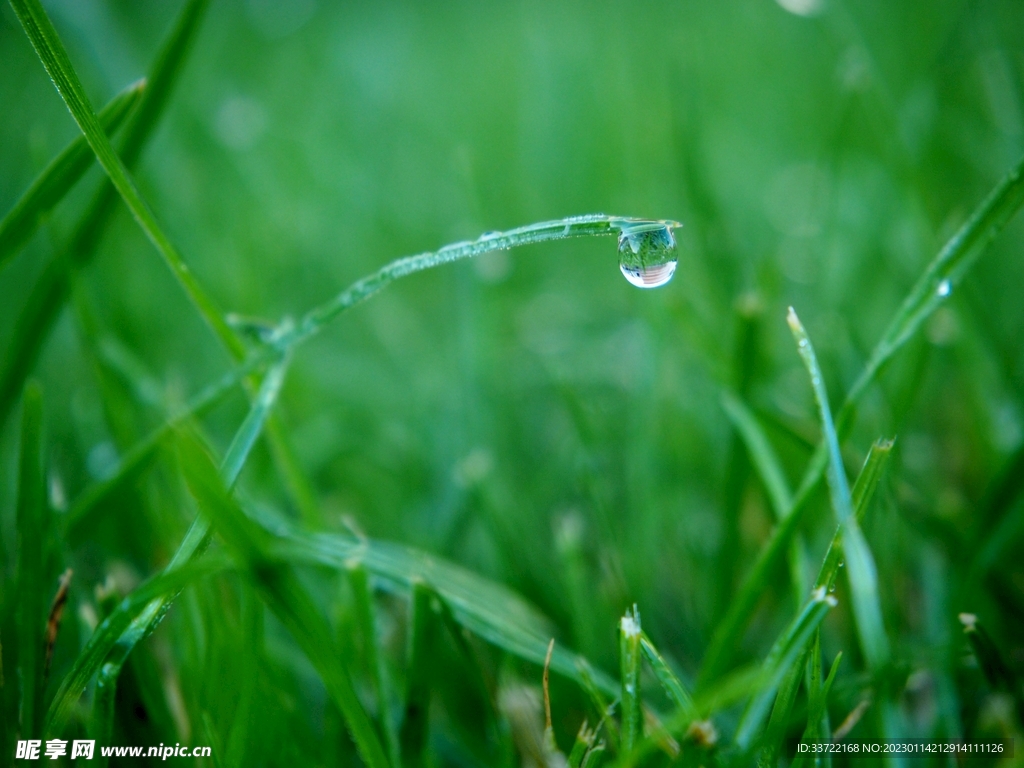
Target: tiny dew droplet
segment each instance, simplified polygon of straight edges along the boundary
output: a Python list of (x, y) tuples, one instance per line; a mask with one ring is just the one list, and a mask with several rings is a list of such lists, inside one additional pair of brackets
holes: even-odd
[(662, 286), (669, 282), (674, 274), (677, 266), (676, 243), (672, 228), (673, 222), (644, 222), (635, 224), (623, 222), (618, 241), (619, 263), (622, 274), (632, 285), (642, 288), (653, 288)]
[(944, 298), (950, 295), (952, 288), (951, 282), (948, 278), (939, 283), (936, 289), (936, 294), (940, 297)]

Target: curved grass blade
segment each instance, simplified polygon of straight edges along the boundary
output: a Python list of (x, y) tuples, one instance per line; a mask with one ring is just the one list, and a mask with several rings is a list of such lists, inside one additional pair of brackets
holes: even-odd
[(400, 258), (389, 263), (372, 274), (358, 280), (332, 299), (307, 312), (293, 330), (282, 335), (277, 344), (289, 348), (317, 333), (338, 314), (373, 295), (395, 280), (414, 273), (452, 262), (478, 256), (490, 252), (543, 242), (579, 237), (617, 234), (627, 229), (633, 231), (639, 228), (657, 228), (674, 229), (683, 225), (669, 220), (652, 220), (594, 214), (589, 214), (533, 224), (502, 232), (488, 233), (475, 240), (447, 245), (436, 251)]
[[(131, 594), (131, 602), (125, 603), (94, 632), (61, 685), (50, 707), (47, 718), (47, 733), (59, 732), (71, 710), (91, 678), (108, 659), (114, 667), (108, 676), (110, 681), (116, 680), (117, 673), (135, 645), (154, 629), (169, 609), (178, 592), (162, 592), (141, 604), (135, 598), (137, 590)], [(288, 361), (282, 360), (268, 371), (254, 403), (235, 436), (222, 463), (222, 478), (229, 488), (233, 486), (281, 388)], [(183, 541), (162, 574), (168, 576), (196, 562), (198, 554), (202, 553), (208, 540), (209, 522), (204, 518), (197, 518), (189, 529)], [(108, 625), (116, 617), (116, 623)]]
[(863, 652), (872, 670), (877, 671), (889, 660), (889, 645), (882, 618), (875, 563), (853, 512), (853, 503), (840, 452), (839, 441), (832, 418), (823, 378), (813, 346), (792, 306), (786, 318), (809, 376), (822, 423), (825, 444), (829, 453), (828, 484), (833, 508), (843, 532), (843, 550), (846, 559), (853, 611)]
[[(116, 203), (117, 194), (110, 182), (105, 181), (75, 229), (69, 245), (48, 264), (32, 288), (27, 302), (16, 322), (10, 348), (6, 353), (0, 375), (0, 425), (4, 424), (25, 379), (32, 368), (48, 333), (70, 294), (70, 270), (87, 264), (93, 258), (101, 235)], [(168, 100), (173, 85), (182, 69), (185, 57), (193, 41), (208, 0), (187, 0), (146, 78), (147, 84), (137, 108), (131, 115), (123, 133), (121, 156), (126, 167), (134, 167)]]
[(134, 217), (163, 258), (190, 300), (207, 323), (238, 359), (245, 354), (244, 346), (225, 321), (223, 315), (192, 273), (158, 223), (154, 214), (142, 196), (122, 159), (118, 156), (100, 125), (58, 34), (39, 0), (11, 0), (11, 4), (46, 70), (103, 168)]
[(49, 527), (42, 453), (42, 395), (38, 386), (31, 382), (26, 388), (23, 400), (16, 517), (18, 542), (17, 581), (17, 631), (18, 635), (17, 658), (19, 672), (21, 733), (27, 738), (37, 738), (42, 716), (42, 701), (45, 685), (44, 661), (45, 631), (48, 601), (44, 551)]
[(372, 768), (386, 768), (389, 764), (384, 750), (369, 718), (358, 699), (348, 672), (335, 648), (328, 625), (311, 598), (290, 568), (269, 555), (272, 536), (246, 516), (228, 495), (227, 488), (206, 453), (195, 440), (183, 440), (181, 444), (182, 465), (186, 480), (203, 513), (217, 529), (242, 569), (255, 585), (262, 599), (287, 628), (319, 674), (328, 692), (342, 713), (363, 761)]
[[(836, 419), (838, 435), (845, 435), (852, 424), (858, 402), (888, 362), (916, 332), (941, 303), (933, 300), (931, 292), (937, 293), (944, 280), (950, 280), (950, 289), (960, 280), (1024, 203), (1024, 158), (1022, 158), (996, 186), (931, 262), (896, 314), (870, 356), (868, 364), (847, 395)], [(791, 511), (775, 529), (745, 578), (727, 613), (716, 629), (706, 654), (700, 677), (702, 684), (720, 676), (725, 669), (763, 592), (763, 584), (786, 552), (790, 541), (797, 531), (811, 495), (824, 475), (829, 460), (824, 443), (820, 443), (811, 460), (793, 500)]]
[[(55, 207), (83, 176), (93, 162), (94, 156), (83, 136), (78, 136), (38, 175), (29, 188), (0, 222), (0, 270), (14, 256), (45, 219), (48, 213)], [(97, 117), (102, 128), (108, 135), (116, 131), (129, 113), (139, 102), (146, 85), (146, 80), (139, 80), (118, 93), (100, 112)]]

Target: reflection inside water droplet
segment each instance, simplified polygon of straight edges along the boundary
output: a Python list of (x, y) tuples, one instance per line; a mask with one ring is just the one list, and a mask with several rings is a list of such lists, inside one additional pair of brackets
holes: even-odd
[(631, 225), (623, 225), (618, 240), (618, 248), (621, 272), (632, 285), (642, 288), (653, 288), (662, 286), (669, 282), (675, 273), (677, 263), (675, 238), (670, 225), (660, 222), (646, 222), (641, 224)]
[(936, 292), (939, 297), (946, 297), (950, 295), (952, 288), (951, 281), (948, 279), (944, 279), (946, 280), (941, 281), (937, 287)]

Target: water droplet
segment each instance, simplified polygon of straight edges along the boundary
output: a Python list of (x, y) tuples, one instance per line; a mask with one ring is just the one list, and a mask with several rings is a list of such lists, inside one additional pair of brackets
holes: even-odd
[(631, 226), (624, 225), (619, 236), (618, 245), (621, 272), (632, 285), (642, 288), (653, 288), (662, 286), (669, 282), (673, 276), (677, 267), (676, 242), (671, 227), (661, 222), (650, 222)]
[(944, 298), (950, 295), (952, 289), (952, 285), (950, 279), (945, 279), (939, 283), (936, 289), (936, 294), (940, 297)]
[(841, 559), (838, 563), (838, 568), (842, 568), (845, 567), (845, 561)]
[(834, 582), (829, 585), (828, 592), (831, 593), (835, 592), (836, 588), (836, 586)]

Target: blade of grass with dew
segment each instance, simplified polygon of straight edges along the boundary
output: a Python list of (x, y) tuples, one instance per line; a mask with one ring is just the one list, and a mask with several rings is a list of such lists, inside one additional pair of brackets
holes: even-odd
[[(757, 768), (774, 768), (778, 764), (782, 743), (785, 737), (793, 707), (799, 690), (804, 668), (803, 660), (809, 655), (810, 649), (806, 649), (785, 675), (779, 687), (767, 726), (760, 740), (760, 748), (757, 758)], [(813, 636), (818, 637), (818, 629)]]
[(755, 687), (755, 691), (742, 716), (734, 738), (737, 745), (743, 751), (750, 750), (779, 688), (788, 673), (810, 643), (814, 633), (827, 613), (837, 603), (833, 597), (819, 589), (814, 591), (803, 609), (783, 631), (767, 656)]
[(627, 611), (620, 621), (619, 643), (621, 686), (620, 702), (621, 720), (621, 751), (626, 754), (630, 754), (643, 737), (643, 707), (640, 689), (641, 644), (640, 640), (642, 632), (638, 612), (634, 604), (632, 611)]
[(475, 240), (450, 244), (432, 252), (427, 252), (394, 260), (373, 273), (358, 280), (336, 296), (306, 313), (291, 332), (284, 333), (276, 343), (280, 346), (290, 347), (314, 335), (339, 314), (375, 294), (395, 280), (427, 269), (492, 252), (533, 244), (585, 236), (617, 235), (625, 229), (640, 227), (659, 227), (674, 229), (681, 226), (678, 222), (654, 220), (597, 214), (588, 214), (532, 224), (506, 231), (488, 233)]
[[(47, 718), (47, 733), (59, 732), (88, 682), (110, 655), (114, 664), (122, 664), (134, 646), (152, 631), (169, 609), (177, 593), (170, 595), (162, 593), (143, 606), (131, 601), (118, 615), (117, 624), (121, 631), (95, 631), (62, 683), (50, 706)], [(233, 487), (282, 386), (288, 361), (283, 360), (268, 371), (256, 399), (235, 435), (222, 463), (221, 471), (226, 485)], [(204, 548), (209, 530), (209, 522), (197, 517), (163, 573), (167, 575), (191, 563)]]
[(180, 443), (183, 470), (187, 483), (203, 514), (216, 529), (266, 604), (289, 631), (318, 673), (332, 699), (344, 716), (348, 729), (364, 762), (372, 768), (386, 768), (389, 763), (376, 732), (353, 687), (349, 673), (335, 649), (326, 621), (287, 563), (270, 557), (272, 535), (247, 517), (228, 495), (226, 486), (209, 457), (195, 439), (183, 438)]
[[(852, 489), (852, 502), (854, 509), (854, 516), (858, 523), (863, 519), (891, 453), (895, 440), (878, 439), (872, 446)], [(832, 591), (838, 574), (843, 555), (842, 539), (843, 527), (839, 525), (831, 542), (814, 585)]]
[(107, 175), (142, 229), (161, 255), (190, 300), (209, 326), (237, 357), (244, 357), (245, 347), (227, 324), (223, 315), (192, 273), (157, 221), (153, 212), (140, 193), (134, 180), (102, 130), (61, 40), (39, 0), (11, 0), (11, 4), (46, 70)]
[(422, 580), (413, 581), (409, 605), (406, 686), (404, 716), (399, 735), (400, 750), (404, 766), (424, 766), (428, 732), (428, 717), (431, 694), (431, 669), (435, 667), (434, 652), (434, 636), (436, 632), (436, 614), (434, 610), (434, 593)]
[(644, 632), (641, 636), (641, 649), (656, 678), (662, 686), (669, 699), (683, 716), (689, 716), (691, 720), (697, 719), (699, 714), (692, 697), (678, 677), (672, 670), (647, 635)]
[(346, 570), (354, 597), (357, 621), (363, 636), (365, 652), (378, 705), (378, 716), (384, 736), (389, 758), (392, 765), (401, 766), (398, 734), (390, 706), (390, 694), (383, 659), (378, 649), (376, 612), (374, 606), (373, 595), (367, 570), (362, 563), (353, 563)]
[(822, 423), (825, 442), (829, 454), (828, 483), (833, 508), (843, 533), (843, 551), (846, 559), (853, 611), (862, 648), (871, 670), (877, 672), (887, 663), (889, 656), (889, 644), (883, 622), (875, 563), (854, 514), (852, 499), (841, 456), (838, 437), (832, 418), (823, 378), (813, 346), (795, 311), (790, 307), (787, 320), (809, 376)]
[[(68, 246), (50, 261), (30, 291), (28, 299), (16, 322), (10, 348), (0, 369), (0, 425), (4, 424), (25, 379), (33, 367), (47, 335), (69, 296), (71, 271), (90, 262), (94, 256), (102, 233), (114, 209), (117, 194), (110, 182), (105, 181), (75, 228)], [(173, 86), (179, 75), (209, 0), (187, 0), (146, 78), (146, 86), (137, 109), (131, 115), (123, 133), (120, 156), (127, 167), (134, 167), (166, 104)]]
[[(777, 520), (781, 520), (792, 510), (792, 494), (778, 458), (756, 417), (739, 397), (727, 391), (721, 397), (722, 405), (746, 449), (764, 487)], [(802, 541), (795, 537), (790, 543), (789, 563), (791, 580), (797, 608), (801, 605), (805, 597), (806, 585), (806, 559)]]
[[(930, 263), (890, 322), (888, 328), (871, 353), (868, 363), (847, 395), (836, 420), (838, 435), (845, 435), (855, 416), (857, 404), (888, 362), (920, 328), (940, 305), (933, 296), (945, 279), (951, 280), (950, 288), (963, 277), (1024, 203), (1024, 158), (1022, 158), (996, 186)], [(791, 511), (775, 529), (747, 574), (726, 615), (716, 628), (706, 654), (700, 677), (702, 684), (712, 680), (723, 672), (740, 640), (771, 572), (786, 551), (790, 540), (797, 530), (811, 495), (824, 475), (828, 462), (828, 454), (824, 443), (819, 443), (794, 497)]]
[[(66, 146), (45, 168), (0, 222), (0, 271), (18, 251), (42, 223), (50, 212), (78, 182), (93, 162), (94, 156), (84, 137), (80, 135)], [(97, 117), (102, 128), (108, 134), (113, 134), (121, 125), (125, 118), (139, 102), (146, 85), (145, 80), (139, 80), (121, 91), (102, 108)]]
[(49, 526), (42, 453), (42, 428), (43, 408), (41, 391), (34, 382), (25, 388), (21, 429), (16, 520), (18, 541), (17, 582), (18, 682), (20, 689), (20, 732), (24, 738), (38, 738), (42, 716), (45, 684), (43, 651), (45, 643), (44, 634), (48, 601), (44, 553)]

